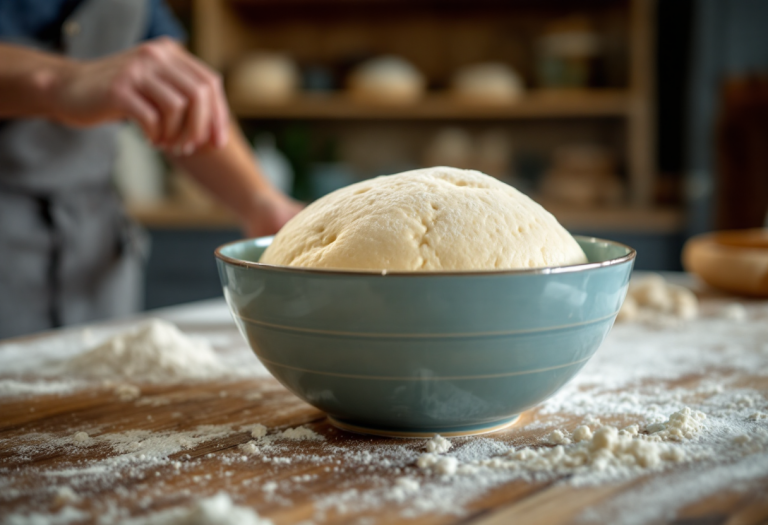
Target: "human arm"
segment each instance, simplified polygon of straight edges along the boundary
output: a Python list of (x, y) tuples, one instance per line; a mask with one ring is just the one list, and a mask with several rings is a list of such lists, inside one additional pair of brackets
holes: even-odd
[(248, 235), (273, 234), (300, 209), (300, 205), (279, 192), (263, 177), (246, 142), (236, 125), (231, 121), (219, 77), (173, 41), (161, 38), (116, 55), (93, 61), (79, 62), (67, 58), (22, 47), (0, 44), (0, 118), (43, 117), (78, 126), (94, 125), (115, 120), (130, 119), (140, 124), (148, 138), (239, 216)]
[(92, 61), (80, 61), (19, 46), (0, 44), (0, 118), (42, 117), (76, 126), (96, 125), (116, 120), (129, 119), (137, 122), (151, 141), (157, 146), (188, 154), (205, 145), (224, 147), (229, 130), (227, 109), (219, 75), (212, 71), (170, 38), (158, 38), (121, 53)]
[(5, 44), (0, 44), (0, 118), (33, 117), (43, 117), (52, 115), (55, 111), (52, 94), (57, 80), (66, 66), (67, 59), (53, 54), (41, 52), (30, 48)]
[(287, 197), (275, 188), (264, 176), (255, 160), (253, 153), (238, 127), (235, 123), (230, 123), (229, 142), (222, 148), (203, 147), (189, 155), (170, 155), (170, 159), (209, 191), (220, 201), (237, 214), (245, 232), (250, 237), (256, 237), (275, 233), (302, 208), (301, 204)]

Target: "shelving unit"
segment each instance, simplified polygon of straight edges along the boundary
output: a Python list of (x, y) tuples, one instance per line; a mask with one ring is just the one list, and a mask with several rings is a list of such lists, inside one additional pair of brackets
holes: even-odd
[[(452, 67), (447, 57), (470, 41), (487, 39), (486, 49), (494, 49), (487, 35), (511, 32), (522, 39), (534, 37), (537, 20), (582, 8), (598, 13), (606, 12), (603, 28), (619, 24), (618, 37), (622, 43), (625, 73), (621, 84), (608, 88), (567, 91), (531, 89), (517, 102), (505, 105), (473, 104), (453, 98), (444, 91), (434, 90), (416, 104), (402, 105), (365, 104), (349, 99), (343, 92), (305, 93), (283, 104), (258, 104), (244, 100), (230, 99), (233, 114), (244, 120), (278, 122), (305, 122), (311, 126), (323, 126), (323, 122), (333, 122), (333, 126), (400, 123), (404, 126), (417, 121), (445, 126), (464, 123), (499, 125), (533, 122), (538, 126), (574, 126), (581, 122), (593, 126), (605, 126), (607, 133), (624, 144), (621, 154), (626, 172), (630, 201), (622, 208), (571, 208), (545, 203), (566, 227), (578, 230), (623, 231), (666, 234), (682, 231), (684, 216), (680, 209), (660, 208), (653, 202), (656, 182), (654, 116), (654, 24), (655, 0), (594, 0), (582, 3), (557, 0), (542, 2), (515, 0), (501, 2), (493, 0), (436, 2), (424, 0), (189, 0), (193, 51), (213, 67), (226, 73), (229, 67), (248, 50), (284, 50), (304, 61), (326, 58), (336, 50), (352, 41), (370, 40), (382, 43), (377, 50), (410, 56), (433, 77), (443, 78)], [(235, 220), (222, 212), (200, 212), (173, 205), (134, 211), (134, 216), (147, 225), (169, 227), (235, 227)], [(497, 44), (521, 60), (521, 51), (500, 40)], [(531, 63), (520, 62), (524, 73), (530, 77)], [(375, 15), (354, 18), (368, 8), (374, 9)], [(466, 15), (455, 16), (458, 9)]]
[[(585, 209), (565, 207), (554, 203), (541, 202), (567, 228), (576, 231), (588, 231), (597, 229), (608, 232), (617, 231), (633, 233), (674, 233), (680, 231), (684, 223), (684, 215), (681, 210), (673, 208), (638, 208), (634, 207)], [(128, 212), (144, 226), (155, 229), (186, 229), (191, 230), (206, 229), (238, 229), (240, 225), (236, 217), (225, 209), (219, 208), (200, 209), (173, 202), (144, 206), (128, 206)]]
[(219, 207), (199, 208), (172, 201), (147, 205), (138, 206), (134, 205), (127, 205), (127, 211), (133, 218), (146, 227), (156, 229), (236, 229), (240, 226), (236, 217), (225, 209)]
[(644, 208), (638, 207), (584, 209), (568, 207), (552, 203), (542, 202), (546, 209), (552, 213), (558, 220), (562, 224), (571, 231), (584, 232), (594, 231), (609, 232), (618, 232), (634, 234), (674, 234), (681, 231), (684, 225), (684, 213), (679, 209), (667, 207)]
[(411, 120), (418, 119), (441, 120), (483, 120), (544, 119), (606, 117), (626, 118), (632, 111), (631, 97), (627, 91), (606, 89), (569, 92), (532, 91), (513, 104), (471, 103), (456, 99), (448, 95), (433, 94), (413, 104), (394, 105), (361, 103), (346, 97), (343, 93), (306, 95), (278, 104), (256, 104), (247, 101), (231, 100), (233, 113), (242, 118), (267, 119), (337, 120), (346, 119), (364, 119)]

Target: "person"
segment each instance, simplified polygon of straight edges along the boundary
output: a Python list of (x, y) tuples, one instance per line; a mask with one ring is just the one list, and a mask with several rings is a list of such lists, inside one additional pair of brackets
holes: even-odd
[(126, 217), (110, 177), (116, 153), (116, 132), (121, 121), (135, 121), (154, 145), (238, 214), (249, 237), (274, 233), (302, 207), (278, 191), (261, 174), (248, 145), (228, 111), (220, 77), (183, 48), (183, 30), (162, 0), (0, 0), (0, 338), (128, 314), (138, 308), (141, 296), (142, 255), (140, 230)]

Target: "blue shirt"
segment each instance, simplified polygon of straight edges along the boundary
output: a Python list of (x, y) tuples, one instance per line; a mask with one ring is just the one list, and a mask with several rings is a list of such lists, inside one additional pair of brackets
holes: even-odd
[[(9, 41), (20, 44), (27, 44), (50, 49), (61, 49), (61, 29), (64, 22), (84, 0), (0, 0), (0, 41)], [(186, 33), (178, 21), (163, 0), (148, 0), (148, 16), (145, 39), (167, 36), (182, 41), (186, 40)]]

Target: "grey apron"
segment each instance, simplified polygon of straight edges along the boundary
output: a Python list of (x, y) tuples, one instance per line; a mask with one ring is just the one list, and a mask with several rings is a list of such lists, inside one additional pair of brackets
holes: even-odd
[[(77, 129), (42, 119), (25, 119), (5, 122), (0, 129), (0, 339), (62, 326), (128, 314), (140, 308), (142, 299), (143, 233), (125, 216), (111, 180), (115, 157), (117, 124)], [(84, 0), (62, 26), (63, 54), (75, 59), (94, 59), (124, 50), (138, 43), (147, 31), (147, 0)], [(23, 45), (40, 46), (32, 42), (16, 42)]]

